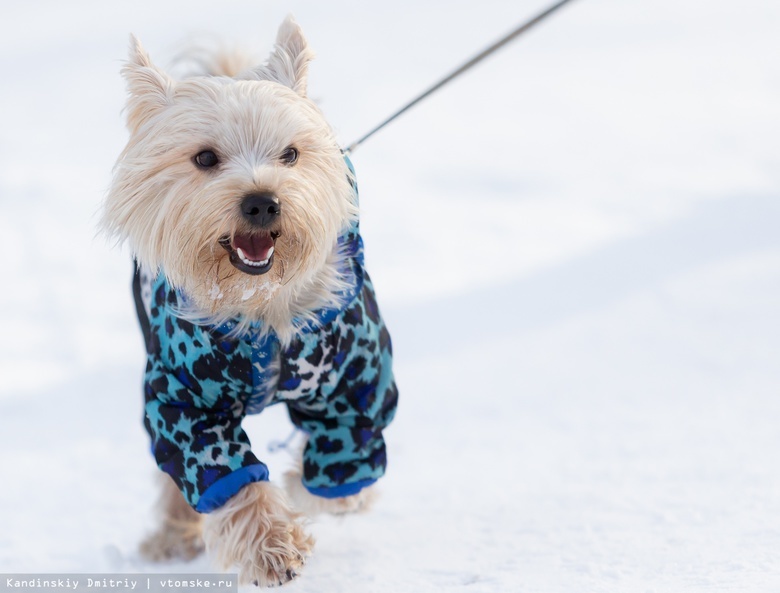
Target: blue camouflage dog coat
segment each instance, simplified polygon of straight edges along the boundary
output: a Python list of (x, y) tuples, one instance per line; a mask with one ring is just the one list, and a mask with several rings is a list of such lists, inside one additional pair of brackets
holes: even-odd
[[(269, 479), (267, 467), (251, 452), (249, 439), (240, 425), (246, 414), (259, 413), (265, 406), (284, 402), (294, 425), (309, 434), (303, 457), (303, 484), (313, 494), (329, 498), (353, 495), (383, 476), (386, 465), (386, 451), (382, 431), (394, 417), (398, 394), (391, 369), (392, 353), (390, 337), (379, 313), (371, 281), (363, 266), (363, 250), (357, 224), (339, 238), (340, 248), (346, 251), (346, 276), (352, 279), (350, 290), (344, 294), (342, 307), (317, 311), (317, 322), (307, 323), (289, 346), (283, 349), (273, 333), (263, 332), (259, 322), (237, 337), (231, 337), (235, 322), (216, 327), (187, 321), (178, 315), (187, 298), (169, 285), (162, 270), (154, 278), (136, 269), (133, 283), (136, 306), (146, 343), (147, 361), (144, 384), (145, 400), (145, 427), (152, 439), (152, 450), (160, 469), (171, 476), (190, 505), (198, 512), (209, 512), (220, 507), (248, 483)], [(275, 393), (264, 393), (269, 365), (280, 354), (279, 375)]]

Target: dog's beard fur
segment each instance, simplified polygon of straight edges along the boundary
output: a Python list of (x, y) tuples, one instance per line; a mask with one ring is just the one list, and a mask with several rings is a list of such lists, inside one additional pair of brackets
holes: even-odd
[[(105, 203), (103, 227), (121, 242), (127, 240), (140, 264), (152, 270), (163, 269), (170, 283), (187, 295), (192, 315), (218, 323), (237, 316), (245, 323), (260, 321), (287, 343), (295, 333), (294, 319), (307, 320), (321, 307), (338, 304), (338, 293), (346, 287), (336, 240), (357, 215), (347, 167), (328, 124), (306, 93), (307, 69), (312, 55), (297, 25), (289, 18), (280, 28), (276, 47), (267, 63), (236, 76), (206, 76), (175, 80), (154, 65), (137, 41), (132, 39), (130, 59), (123, 71), (130, 95), (127, 109), (130, 140), (117, 163), (112, 184)], [(252, 230), (239, 211), (242, 198), (251, 192), (270, 192), (279, 198), (281, 212), (272, 268), (263, 275), (249, 275), (235, 268), (219, 240)], [(192, 158), (207, 148), (218, 154), (219, 164), (210, 170), (197, 167)], [(295, 165), (285, 165), (279, 158), (290, 145), (300, 152)]]

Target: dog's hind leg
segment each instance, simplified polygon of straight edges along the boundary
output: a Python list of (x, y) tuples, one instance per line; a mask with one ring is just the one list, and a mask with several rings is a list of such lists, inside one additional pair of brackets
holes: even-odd
[(181, 559), (188, 560), (197, 556), (205, 550), (202, 535), (202, 525), (203, 517), (189, 506), (173, 481), (167, 474), (160, 474), (161, 491), (157, 506), (157, 510), (160, 516), (160, 524), (157, 530), (148, 536), (140, 545), (140, 553), (145, 559), (157, 562), (172, 559)]

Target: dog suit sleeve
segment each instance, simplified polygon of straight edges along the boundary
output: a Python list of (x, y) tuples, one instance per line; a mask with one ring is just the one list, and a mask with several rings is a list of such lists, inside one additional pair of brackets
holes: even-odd
[(362, 290), (349, 306), (322, 332), (301, 341), (296, 359), (281, 379), (290, 386), (310, 375), (312, 360), (329, 367), (326, 376), (320, 379), (317, 396), (288, 401), (291, 420), (309, 435), (303, 458), (303, 485), (313, 494), (328, 498), (349, 496), (372, 484), (383, 475), (386, 467), (386, 449), (382, 432), (394, 416), (398, 395), (392, 372), (392, 348), (389, 334), (380, 316), (370, 281), (366, 274)]
[(190, 505), (198, 512), (209, 512), (221, 506), (246, 484), (268, 479), (268, 469), (252, 454), (249, 440), (241, 425), (245, 412), (245, 403), (252, 385), (251, 361), (237, 341), (222, 340), (210, 331), (173, 315), (177, 294), (158, 278), (153, 286), (149, 311), (147, 348), (148, 358), (144, 384), (145, 398), (145, 426), (152, 439), (152, 450), (159, 467), (171, 476)]

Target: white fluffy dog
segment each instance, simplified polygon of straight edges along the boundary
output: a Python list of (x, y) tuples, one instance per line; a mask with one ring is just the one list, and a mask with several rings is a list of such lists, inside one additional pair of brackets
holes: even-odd
[[(118, 162), (104, 209), (103, 226), (109, 234), (130, 244), (138, 263), (133, 288), (148, 355), (145, 376), (146, 426), (158, 466), (167, 474), (161, 499), (162, 525), (141, 547), (148, 558), (193, 557), (205, 545), (225, 568), (237, 568), (241, 581), (265, 585), (283, 584), (296, 576), (314, 544), (303, 528), (301, 511), (348, 512), (363, 509), (372, 497), (371, 485), (385, 472), (386, 456), (382, 432), (394, 415), (398, 395), (391, 369), (391, 344), (365, 270), (357, 219), (357, 188), (351, 166), (318, 108), (307, 96), (307, 73), (312, 54), (297, 24), (289, 17), (279, 29), (276, 46), (265, 64), (252, 67), (235, 55), (214, 58), (212, 72), (178, 81), (154, 65), (135, 38), (124, 73), (130, 95), (126, 111), (130, 139)], [(268, 482), (268, 468), (254, 455), (241, 423), (245, 416), (277, 402), (287, 406), (292, 422), (308, 436), (299, 468), (285, 476), (286, 492)]]

